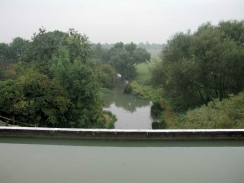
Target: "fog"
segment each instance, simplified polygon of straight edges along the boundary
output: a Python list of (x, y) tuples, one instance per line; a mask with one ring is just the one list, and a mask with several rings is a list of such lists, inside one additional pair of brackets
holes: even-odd
[(132, 41), (136, 43), (148, 41), (150, 43), (166, 43), (167, 39), (175, 33), (181, 31), (185, 32), (189, 29), (196, 30), (198, 26), (205, 22), (210, 21), (215, 25), (221, 20), (228, 20), (233, 19), (240, 20), (244, 18), (244, 0), (164, 0), (75, 0), (0, 0), (0, 42), (10, 43), (14, 37), (21, 37), (26, 39), (30, 39), (34, 32), (38, 32), (38, 29), (43, 26), (49, 31), (58, 30), (66, 32), (70, 28), (74, 28), (79, 32), (88, 36), (91, 42), (110, 43), (114, 43), (120, 41), (127, 43)]

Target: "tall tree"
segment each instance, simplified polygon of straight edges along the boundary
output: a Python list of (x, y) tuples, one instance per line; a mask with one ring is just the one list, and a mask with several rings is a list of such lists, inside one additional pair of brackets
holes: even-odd
[(17, 62), (22, 60), (25, 55), (24, 56), (27, 46), (28, 43), (29, 45), (29, 41), (19, 37), (17, 37), (13, 39), (9, 46), (9, 58), (10, 56), (9, 61), (12, 62)]
[(130, 80), (136, 77), (136, 67), (135, 69), (136, 64), (142, 63), (148, 61), (150, 61), (150, 53), (145, 50), (146, 49), (141, 48), (137, 48), (137, 45), (133, 43), (127, 44), (124, 45), (122, 42), (118, 42), (120, 43), (116, 43), (110, 50), (110, 55), (108, 63), (114, 67), (116, 71), (122, 75), (125, 79)]
[(88, 37), (86, 35), (82, 35), (73, 29), (69, 29), (68, 35), (69, 33), (69, 35), (66, 40), (67, 42), (67, 47), (69, 51), (70, 57), (70, 59), (72, 63), (76, 60), (78, 60), (84, 63), (88, 63), (86, 62), (91, 58), (92, 54), (91, 44)]
[[(244, 66), (244, 51), (243, 46), (238, 43), (235, 39), (230, 38), (229, 33), (227, 35), (222, 26), (214, 26), (209, 23), (207, 23), (200, 26), (196, 32), (192, 34), (189, 32), (185, 33), (177, 33), (169, 40), (166, 46), (162, 51), (162, 59), (161, 63), (152, 69), (152, 82), (155, 86), (159, 86), (163, 89), (164, 97), (168, 98), (173, 106), (175, 110), (186, 110), (186, 109), (207, 103), (215, 98), (221, 100), (227, 97), (231, 92), (236, 94), (244, 89), (244, 72), (243, 74)], [(236, 21), (232, 24), (236, 27)], [(227, 25), (233, 26), (231, 23)], [(225, 24), (223, 21), (221, 25)], [(242, 34), (240, 30), (239, 34)]]

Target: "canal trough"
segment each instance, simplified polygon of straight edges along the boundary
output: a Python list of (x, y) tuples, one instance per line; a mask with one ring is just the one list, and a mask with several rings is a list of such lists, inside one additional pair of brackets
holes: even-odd
[(144, 183), (153, 182), (182, 183), (204, 183), (208, 182), (221, 183), (243, 183), (244, 177), (243, 171), (244, 157), (244, 130), (240, 129), (222, 130), (127, 130), (85, 129), (36, 128), (29, 127), (0, 127), (0, 182), (7, 183), (21, 182), (30, 183), (51, 183), (55, 182), (64, 183), (70, 182), (75, 183), (85, 182), (114, 183)]
[(236, 139), (240, 140), (244, 140), (244, 129), (227, 129), (193, 130), (189, 129), (189, 130), (145, 130), (123, 129), (81, 129), (59, 128), (50, 128), (28, 127), (0, 127), (0, 137), (18, 137), (41, 138), (61, 138), (76, 139), (111, 140), (198, 140), (196, 139), (203, 140), (232, 140)]

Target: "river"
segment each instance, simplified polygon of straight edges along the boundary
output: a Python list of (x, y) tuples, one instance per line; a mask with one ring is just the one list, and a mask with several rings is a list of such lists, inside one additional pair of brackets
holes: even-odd
[(114, 87), (114, 88), (110, 94), (105, 94), (102, 98), (105, 104), (104, 110), (111, 111), (117, 117), (117, 121), (115, 124), (115, 129), (152, 129), (152, 119), (150, 114), (150, 110), (152, 103), (148, 100), (146, 100), (140, 99), (132, 95), (123, 93), (124, 88), (125, 84), (124, 80), (120, 77), (118, 77), (115, 82)]

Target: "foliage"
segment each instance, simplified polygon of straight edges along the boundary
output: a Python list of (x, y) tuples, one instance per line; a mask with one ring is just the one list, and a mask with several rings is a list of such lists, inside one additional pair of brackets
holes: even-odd
[(9, 55), (9, 45), (5, 43), (0, 43), (0, 60), (3, 62), (9, 61), (8, 60), (10, 56)]
[[(82, 37), (76, 32), (70, 32), (71, 36), (67, 38), (70, 42), (70, 45), (63, 47), (59, 47), (57, 54), (53, 56), (50, 70), (54, 78), (64, 89), (68, 95), (73, 105), (73, 107), (68, 117), (71, 127), (86, 128), (105, 128), (105, 119), (103, 115), (102, 107), (102, 103), (99, 96), (100, 89), (99, 74), (104, 74), (104, 77), (112, 77), (113, 73), (109, 66), (101, 66), (103, 69), (96, 69), (92, 63), (88, 62), (90, 56), (86, 55), (90, 49), (85, 47), (90, 45), (84, 45), (79, 41), (84, 41)], [(72, 54), (74, 50), (72, 49), (78, 49), (79, 51), (74, 54)], [(75, 42), (77, 42), (80, 46), (75, 47)], [(75, 40), (77, 35), (79, 39)], [(99, 73), (96, 71), (102, 71)], [(89, 41), (86, 40), (88, 44)], [(106, 80), (107, 78), (103, 79)]]
[[(106, 128), (106, 122), (102, 107), (102, 103), (99, 94), (102, 83), (107, 86), (111, 85), (114, 75), (114, 71), (110, 65), (102, 65), (98, 67), (90, 61), (93, 55), (90, 42), (86, 35), (82, 35), (73, 29), (66, 33), (59, 31), (47, 32), (44, 28), (40, 28), (38, 34), (34, 34), (31, 41), (26, 41), (21, 38), (15, 38), (12, 43), (8, 44), (0, 43), (0, 64), (12, 72), (16, 73), (17, 77), (15, 77), (11, 80), (3, 69), (0, 70), (0, 79), (5, 81), (0, 81), (0, 109), (0, 113), (5, 116), (10, 118), (14, 118), (19, 121), (26, 122), (39, 126), (58, 127), (99, 128)], [(19, 62), (13, 68), (5, 65), (10, 62)]]
[(34, 34), (30, 43), (25, 46), (24, 53), (22, 54), (21, 61), (27, 63), (34, 63), (37, 65), (38, 69), (42, 74), (49, 75), (50, 73), (49, 74), (50, 61), (54, 55), (55, 54), (56, 54), (60, 46), (65, 45), (68, 34), (57, 30), (56, 31), (48, 32), (44, 28), (40, 28), (38, 34), (34, 33)]
[(158, 97), (157, 98), (157, 93), (156, 89), (155, 89), (150, 86), (148, 86), (144, 84), (139, 83), (136, 81), (132, 81), (130, 84), (130, 85), (132, 88), (132, 94), (138, 97), (138, 98), (147, 99), (153, 100), (153, 101), (157, 99)]
[(132, 86), (128, 83), (127, 83), (125, 87), (124, 92), (126, 94), (131, 94), (133, 90)]
[(67, 48), (69, 49), (70, 60), (72, 64), (75, 60), (78, 60), (82, 62), (83, 63), (87, 63), (87, 62), (91, 57), (92, 53), (91, 44), (87, 36), (86, 35), (82, 35), (73, 29), (69, 29), (69, 35), (66, 39)]
[(105, 48), (104, 49), (100, 43), (96, 44), (93, 44), (92, 47), (93, 52), (94, 56), (93, 54), (93, 59), (97, 60), (95, 62), (99, 64), (100, 66), (100, 64), (104, 64), (108, 63), (110, 55), (109, 54), (109, 50)]
[(212, 101), (207, 104), (193, 110), (190, 110), (185, 114), (180, 115), (170, 127), (171, 128), (194, 129), (215, 129), (219, 128), (221, 129), (240, 128), (244, 128), (244, 120), (243, 122), (244, 116), (244, 92), (241, 93), (237, 95), (235, 95), (230, 96), (230, 98), (223, 99), (221, 102), (217, 99)]
[[(192, 34), (188, 31), (187, 33), (177, 33), (169, 40), (161, 55), (161, 62), (156, 65), (152, 70), (152, 75), (151, 82), (155, 87), (162, 88), (164, 92), (163, 96), (169, 100), (174, 110), (183, 111), (209, 102), (218, 97), (220, 101), (224, 98), (228, 97), (228, 94), (232, 93), (236, 94), (244, 89), (244, 54), (243, 43), (239, 44), (242, 39), (244, 28), (235, 29), (236, 24), (244, 25), (244, 21), (240, 22), (228, 22), (220, 22), (219, 26), (214, 26), (209, 23), (204, 24), (198, 28), (196, 32)], [(232, 28), (227, 28), (226, 24)], [(233, 34), (230, 33), (231, 30)]]
[(141, 48), (137, 48), (137, 45), (133, 43), (123, 45), (125, 44), (121, 42), (118, 43), (116, 43), (110, 50), (110, 55), (108, 63), (119, 73), (127, 80), (131, 80), (135, 78), (136, 76), (136, 67), (135, 69), (136, 64), (143, 63), (147, 61), (150, 61), (150, 53), (146, 51), (147, 50)]
[(166, 123), (165, 123), (163, 119), (161, 122), (152, 122), (152, 129), (166, 129), (167, 127)]
[(103, 64), (98, 67), (99, 76), (99, 80), (102, 84), (102, 87), (107, 88), (112, 88), (114, 82), (115, 76), (115, 72), (111, 65), (107, 64)]
[(67, 80), (69, 69), (71, 68), (71, 64), (69, 56), (69, 54), (68, 50), (64, 47), (59, 47), (58, 53), (57, 56), (55, 55), (52, 57), (50, 70), (55, 80), (57, 80), (62, 87), (66, 89), (68, 86), (68, 80)]
[(66, 123), (65, 115), (69, 110), (71, 103), (60, 87), (53, 82), (49, 80), (46, 76), (40, 74), (38, 71), (31, 68), (25, 70), (25, 74), (20, 77), (16, 80), (7, 80), (3, 82), (0, 82), (0, 92), (1, 98), (0, 102), (1, 114), (6, 115), (10, 118), (14, 118), (20, 121), (24, 121), (27, 123), (34, 124), (38, 126), (61, 127), (67, 126)]
[(62, 45), (68, 35), (69, 34), (60, 31), (46, 32), (47, 31), (43, 28), (40, 28), (38, 34), (34, 34), (32, 38), (32, 41), (30, 45), (29, 49), (27, 53), (27, 57), (22, 61), (29, 62), (49, 62), (53, 56), (53, 55), (58, 49), (60, 45)]
[(26, 40), (22, 38), (18, 37), (15, 37), (10, 44), (2, 43), (0, 43), (0, 59), (5, 63), (12, 63), (20, 61), (24, 54), (25, 50), (25, 47), (30, 43)]
[(29, 43), (29, 41), (19, 37), (17, 37), (13, 39), (9, 46), (9, 55), (8, 62), (15, 62), (15, 63), (19, 61), (21, 61), (21, 60), (24, 56), (27, 46)]
[(116, 116), (109, 111), (104, 111), (104, 115), (106, 120), (106, 123), (105, 128), (112, 129), (114, 128), (114, 124), (117, 120)]
[(104, 128), (105, 119), (104, 118), (102, 108), (102, 104), (101, 100), (99, 96), (99, 90), (100, 86), (98, 81), (97, 76), (93, 69), (88, 65), (77, 61), (72, 64), (68, 72), (67, 77), (68, 85), (66, 90), (74, 106), (74, 108), (70, 116), (71, 122), (73, 127), (86, 128)]

